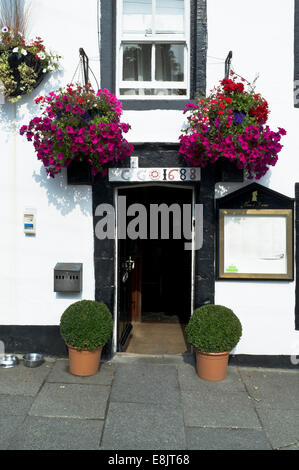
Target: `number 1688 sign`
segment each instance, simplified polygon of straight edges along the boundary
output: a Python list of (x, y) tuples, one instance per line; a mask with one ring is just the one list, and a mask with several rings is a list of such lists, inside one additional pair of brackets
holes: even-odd
[(199, 181), (201, 176), (200, 169), (196, 168), (175, 168), (173, 169), (154, 169), (150, 174), (151, 179), (154, 180), (171, 182), (174, 181)]
[(200, 168), (128, 168), (126, 169), (110, 169), (109, 174), (109, 180), (113, 182), (119, 181), (120, 182), (172, 182), (201, 181), (201, 172)]

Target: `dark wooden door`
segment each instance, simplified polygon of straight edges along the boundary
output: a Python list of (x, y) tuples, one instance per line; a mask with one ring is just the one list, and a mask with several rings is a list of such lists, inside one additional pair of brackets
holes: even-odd
[(128, 240), (120, 241), (120, 251), (119, 274), (119, 285), (120, 293), (119, 310), (118, 333), (118, 349), (120, 352), (124, 351), (131, 332), (133, 327), (131, 321), (131, 290), (132, 274), (135, 268), (135, 262), (130, 252)]

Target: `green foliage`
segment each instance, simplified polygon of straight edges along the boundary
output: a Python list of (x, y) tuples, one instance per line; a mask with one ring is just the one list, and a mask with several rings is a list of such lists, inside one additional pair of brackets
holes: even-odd
[(0, 56), (0, 81), (2, 82), (6, 96), (8, 96), (15, 91), (17, 84), (17, 83), (14, 79), (14, 77), (8, 62), (8, 53), (2, 53)]
[[(34, 89), (39, 75), (58, 70), (59, 66), (59, 61), (61, 57), (46, 50), (42, 39), (38, 37), (34, 40), (28, 42), (20, 31), (16, 30), (14, 26), (4, 25), (0, 31), (0, 80), (4, 88), (3, 92), (10, 102), (16, 103), (20, 100), (23, 94), (30, 94)], [(13, 12), (8, 5), (7, 15)]]
[(21, 82), (22, 84), (20, 88), (21, 91), (25, 93), (30, 94), (34, 89), (34, 84), (35, 84), (38, 77), (36, 73), (34, 72), (33, 68), (24, 63), (23, 63), (19, 65), (18, 70), (21, 78)]
[(114, 121), (115, 119), (115, 113), (109, 111), (105, 111), (105, 114), (103, 114), (103, 110), (101, 115), (99, 115), (95, 116), (90, 123), (98, 125), (102, 123), (109, 123)]
[(211, 353), (230, 352), (238, 343), (242, 335), (242, 326), (237, 316), (229, 309), (227, 307), (215, 305), (207, 305), (199, 308), (194, 312), (186, 328), (186, 332), (189, 343), (202, 352)]
[(113, 321), (112, 316), (107, 306), (103, 303), (98, 303), (94, 301), (83, 300), (75, 303), (68, 307), (61, 317), (60, 326), (60, 333), (67, 345), (77, 348), (79, 350), (88, 350), (92, 351), (101, 346), (105, 345), (111, 336), (113, 328)]

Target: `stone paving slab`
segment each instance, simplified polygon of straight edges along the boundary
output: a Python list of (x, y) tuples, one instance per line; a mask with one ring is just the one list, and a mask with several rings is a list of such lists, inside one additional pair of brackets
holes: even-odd
[(88, 377), (80, 377), (72, 375), (69, 371), (69, 360), (57, 360), (50, 373), (46, 380), (48, 382), (56, 383), (60, 383), (91, 384), (100, 385), (111, 386), (114, 374), (115, 366), (110, 363), (105, 363), (101, 364), (99, 371), (96, 375)]
[(265, 408), (263, 409), (256, 409), (271, 444), (274, 449), (278, 449), (280, 448), (299, 444), (299, 410), (270, 410)]
[(10, 416), (26, 416), (28, 413), (33, 403), (34, 397), (20, 396), (4, 395), (0, 395), (0, 418)]
[(183, 415), (181, 407), (149, 404), (135, 404), (110, 403), (105, 426), (101, 448), (103, 450), (165, 450), (186, 449)]
[(197, 391), (202, 390), (208, 393), (211, 392), (216, 393), (241, 391), (245, 392), (246, 390), (241, 378), (237, 367), (229, 367), (227, 372), (227, 376), (225, 380), (217, 382), (212, 382), (201, 379), (197, 374), (195, 365), (191, 364), (178, 365), (178, 376), (181, 390), (188, 391)]
[(109, 363), (103, 363), (98, 375), (87, 378), (75, 377), (68, 372), (68, 360), (51, 359), (38, 369), (26, 369), (22, 363), (14, 369), (0, 369), (0, 449), (12, 448), (19, 449), (96, 449), (119, 450), (140, 450), (235, 449), (264, 449), (299, 450), (299, 370), (280, 370), (229, 366), (227, 378), (221, 382), (206, 382), (196, 375), (195, 362), (193, 356), (134, 357), (118, 356)]
[(175, 366), (187, 364), (195, 364), (195, 358), (193, 354), (163, 355), (146, 355), (138, 354), (140, 355), (123, 353), (115, 355), (112, 361), (113, 364), (145, 364), (150, 365), (154, 364), (159, 365), (173, 365)]
[(46, 418), (29, 416), (19, 427), (10, 444), (7, 450), (98, 450), (102, 432), (104, 421), (94, 420), (63, 419), (53, 418)]
[(199, 391), (182, 391), (182, 400), (186, 425), (190, 427), (208, 427), (231, 428), (245, 428), (260, 429), (261, 427), (257, 414), (246, 392), (236, 392), (232, 393), (228, 392), (214, 393), (201, 390)]
[(299, 371), (295, 370), (279, 370), (255, 368), (256, 369), (240, 368), (240, 373), (250, 396), (254, 399), (256, 408), (264, 407), (276, 409), (280, 409), (291, 410), (289, 409), (299, 410)]
[(243, 429), (227, 429), (205, 428), (186, 428), (187, 448), (189, 450), (272, 450), (263, 430)]
[(118, 365), (116, 370), (110, 399), (112, 402), (133, 403), (162, 404), (170, 404), (174, 405), (179, 403), (180, 398), (178, 382), (177, 370), (175, 366), (138, 363), (140, 364), (131, 364), (127, 365), (123, 364)]
[(46, 361), (42, 366), (33, 369), (25, 367), (22, 363), (19, 365), (11, 369), (4, 369), (0, 368), (0, 394), (10, 395), (14, 395), (35, 396), (39, 391), (43, 383), (49, 374), (54, 363)]
[(67, 384), (46, 383), (35, 400), (29, 414), (35, 416), (69, 418), (88, 419), (104, 419), (110, 391), (109, 387), (97, 385)]
[(9, 443), (12, 441), (15, 434), (17, 430), (25, 419), (23, 416), (7, 416), (3, 417), (0, 417), (0, 450), (7, 450)]

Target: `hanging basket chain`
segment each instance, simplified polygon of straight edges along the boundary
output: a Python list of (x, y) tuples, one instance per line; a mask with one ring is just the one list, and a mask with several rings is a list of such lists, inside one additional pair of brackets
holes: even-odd
[(94, 73), (89, 64), (89, 59), (85, 52), (83, 48), (80, 48), (79, 52), (80, 58), (71, 82), (72, 84), (76, 78), (77, 77), (79, 83), (83, 86), (88, 84), (89, 82), (89, 73), (90, 71), (96, 83), (98, 89), (100, 88), (99, 85), (98, 81)]

